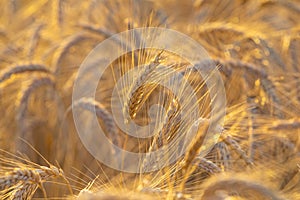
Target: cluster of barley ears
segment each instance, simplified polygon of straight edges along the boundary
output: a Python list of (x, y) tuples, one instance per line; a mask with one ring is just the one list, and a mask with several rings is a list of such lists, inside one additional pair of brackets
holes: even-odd
[[(300, 199), (300, 2), (296, 0), (184, 0), (92, 0), (82, 1), (60, 0), (10, 0), (0, 2), (0, 109), (2, 116), (0, 123), (0, 199), (116, 199), (200, 199), (207, 200), (244, 199)], [(179, 31), (192, 38), (204, 47), (222, 77), (226, 94), (226, 112), (224, 126), (217, 127), (211, 134), (207, 133), (211, 109), (210, 95), (205, 82), (210, 77), (202, 77), (195, 73), (198, 67), (205, 67), (205, 63), (194, 66), (183, 58), (165, 50), (144, 49), (139, 37), (135, 34), (136, 45), (142, 49), (131, 51), (132, 47), (124, 41), (115, 40), (116, 44), (129, 51), (110, 64), (99, 81), (95, 98), (84, 98), (72, 103), (72, 91), (79, 67), (92, 49), (102, 41), (120, 32), (142, 27), (163, 27)], [(174, 162), (155, 171), (143, 173), (144, 169), (149, 169), (162, 164), (162, 160), (147, 158), (141, 163), (141, 173), (136, 174), (121, 172), (110, 168), (95, 159), (82, 144), (78, 135), (71, 111), (78, 108), (89, 124), (92, 119), (90, 113), (95, 112), (99, 123), (110, 142), (130, 152), (151, 152), (172, 143), (173, 151), (161, 158), (165, 161), (181, 152), (177, 147), (184, 143), (183, 136), (189, 129), (197, 132), (182, 156)], [(136, 66), (142, 66), (133, 80), (123, 79), (118, 90), (123, 107), (120, 111), (120, 115), (128, 113), (128, 120), (140, 126), (152, 125), (154, 137), (142, 139), (130, 136), (116, 124), (112, 111), (115, 105), (112, 93), (119, 79)], [(169, 89), (156, 83), (167, 79), (172, 84), (178, 84), (169, 72), (162, 69), (160, 65), (166, 66), (181, 74), (193, 87), (197, 100), (195, 104), (191, 104), (193, 97), (179, 84), (177, 89), (181, 92), (176, 95)], [(115, 162), (127, 163), (118, 152), (107, 152)], [(191, 122), (186, 120), (195, 109), (200, 117)], [(153, 114), (150, 106), (159, 104), (165, 109)], [(208, 141), (214, 141), (214, 146), (207, 145)], [(96, 62), (93, 70), (100, 66)], [(193, 130), (195, 123), (198, 128)]]

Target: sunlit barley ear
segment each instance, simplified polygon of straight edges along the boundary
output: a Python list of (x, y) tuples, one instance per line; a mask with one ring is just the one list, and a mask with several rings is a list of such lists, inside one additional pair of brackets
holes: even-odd
[[(56, 152), (62, 151), (63, 149), (58, 150), (58, 149), (53, 148), (57, 145), (62, 141), (55, 141), (58, 135), (57, 129), (61, 119), (63, 110), (60, 106), (59, 96), (57, 96), (55, 83), (55, 79), (52, 75), (44, 74), (40, 74), (25, 82), (24, 82), (22, 86), (17, 93), (17, 97), (15, 101), (15, 112), (16, 130), (15, 138), (19, 137), (27, 140), (33, 143), (37, 149), (50, 159), (52, 160), (56, 159), (62, 162), (61, 158)], [(14, 148), (17, 150), (27, 152), (28, 148), (23, 143), (16, 140)], [(48, 103), (46, 108), (37, 97), (37, 94), (41, 94), (45, 95), (46, 102)], [(55, 114), (56, 118), (51, 119), (51, 121), (42, 121), (48, 116), (54, 116)]]
[[(108, 30), (98, 27), (95, 26), (95, 25), (84, 23), (78, 23), (80, 24), (76, 25), (84, 30), (94, 33), (98, 34), (99, 35), (106, 37), (104, 38), (108, 38), (112, 36), (113, 36), (114, 33), (113, 33)], [(120, 41), (115, 41), (118, 42), (122, 42)]]
[[(201, 173), (206, 173), (210, 175), (222, 172), (221, 168), (215, 163), (214, 162), (209, 160), (205, 158), (203, 158), (199, 156), (197, 156), (193, 161), (192, 165), (195, 166), (195, 170), (193, 172), (191, 176), (191, 178), (199, 178), (196, 176), (201, 176)], [(200, 179), (203, 177), (199, 177)], [(187, 182), (189, 182), (188, 180)]]
[(157, 85), (154, 83), (149, 85), (148, 83), (146, 86), (147, 79), (148, 81), (153, 72), (160, 63), (161, 56), (162, 52), (160, 52), (154, 59), (153, 61), (150, 61), (150, 64), (146, 65), (145, 68), (140, 74), (133, 82), (131, 86), (130, 84), (127, 94), (127, 97), (124, 103), (123, 110), (124, 117), (126, 112), (128, 111), (131, 118), (134, 119), (136, 115), (140, 108), (147, 99), (147, 98), (155, 88)]
[(282, 163), (282, 164), (297, 156), (297, 150), (296, 145), (287, 138), (288, 137), (278, 135), (277, 137), (275, 134), (270, 135), (260, 134), (262, 135), (257, 135), (254, 141), (253, 142), (254, 152), (254, 156), (255, 162), (260, 162), (263, 160), (270, 162), (271, 161), (279, 164)]
[(217, 21), (215, 22), (206, 22), (200, 25), (196, 24), (189, 34), (194, 35), (195, 35), (195, 37), (199, 38), (199, 42), (203, 45), (206, 50), (209, 51), (213, 58), (214, 57), (225, 57), (226, 55), (226, 49), (229, 47), (226, 45), (234, 43), (236, 40), (241, 39), (247, 35), (248, 31), (248, 27), (244, 26), (241, 24), (235, 24), (228, 22), (223, 22)]
[(12, 200), (16, 200), (31, 199), (38, 188), (38, 185), (29, 183), (25, 183), (27, 184), (21, 184), (16, 186), (14, 190), (10, 195), (9, 199)]
[(218, 58), (214, 58), (213, 60), (216, 64), (220, 64), (221, 65), (220, 70), (227, 74), (233, 73), (231, 72), (234, 70), (240, 70), (245, 72), (245, 77), (246, 79), (249, 72), (249, 75), (254, 75), (261, 78), (267, 78), (267, 73), (266, 69), (262, 68), (259, 66), (252, 63), (246, 62), (242, 60), (230, 58), (224, 59)]
[[(79, 44), (79, 43), (87, 40), (91, 40), (93, 37), (94, 36), (90, 35), (84, 33), (80, 32), (66, 38), (59, 46), (55, 51), (53, 56), (52, 59), (52, 64), (53, 68), (52, 70), (55, 75), (58, 75), (63, 67), (62, 65), (62, 61), (64, 57), (68, 55), (70, 48), (71, 48), (77, 44)], [(77, 64), (80, 65), (80, 63)]]
[(51, 88), (55, 88), (55, 83), (53, 77), (50, 75), (42, 75), (37, 77), (32, 80), (27, 84), (24, 84), (19, 92), (15, 103), (16, 105), (16, 109), (17, 113), (16, 115), (16, 119), (19, 129), (19, 136), (23, 139), (27, 131), (26, 124), (26, 120), (25, 116), (27, 111), (28, 103), (31, 94), (38, 88), (42, 86), (47, 86)]
[(243, 199), (253, 199), (251, 198), (260, 199), (265, 199), (284, 200), (285, 198), (280, 194), (276, 191), (268, 186), (256, 181), (252, 178), (235, 174), (234, 176), (229, 174), (226, 176), (222, 175), (214, 177), (206, 181), (203, 187), (203, 193), (201, 199), (204, 200), (222, 200), (228, 198), (232, 196), (237, 196)]
[[(247, 95), (256, 96), (260, 98), (266, 98), (267, 96), (269, 102), (272, 102), (270, 106), (277, 107), (272, 104), (278, 105), (282, 105), (282, 100), (280, 97), (279, 93), (276, 89), (275, 83), (270, 77), (267, 69), (257, 64), (255, 64), (241, 60), (232, 58), (223, 59), (219, 58), (213, 59), (215, 63), (221, 65), (220, 70), (224, 73), (228, 75), (232, 74), (234, 71), (238, 71), (242, 72), (243, 77), (236, 78), (237, 82), (239, 79), (245, 83), (246, 85), (244, 89), (250, 91), (247, 91)], [(281, 115), (282, 111), (276, 108), (276, 114)]]
[(197, 156), (193, 161), (191, 164), (190, 170), (189, 174), (190, 174), (188, 178), (186, 178), (184, 192), (182, 193), (190, 193), (191, 191), (198, 190), (199, 185), (200, 185), (204, 182), (211, 176), (215, 176), (219, 174), (224, 172), (224, 169), (220, 167), (218, 161), (214, 159), (211, 158), (213, 157), (205, 158), (201, 157), (203, 156)]
[(281, 111), (282, 115), (283, 116), (279, 118), (291, 119), (294, 118), (298, 118), (300, 110), (298, 105), (300, 104), (299, 87), (300, 80), (299, 77), (300, 77), (298, 72), (293, 72), (294, 70), (289, 71), (291, 72), (285, 73), (280, 73), (276, 75), (272, 76), (270, 76), (269, 80), (272, 81), (274, 86), (275, 90), (279, 95), (281, 102), (289, 102), (289, 104), (285, 104), (284, 106), (275, 102), (274, 103), (273, 108)]
[[(298, 11), (299, 5), (297, 1), (283, 1), (285, 2), (277, 1), (259, 1), (261, 2), (257, 2), (259, 6), (258, 5), (258, 10), (260, 10), (260, 19), (258, 20), (261, 20), (268, 15), (267, 10), (274, 8), (275, 8), (278, 13), (286, 13), (284, 18), (286, 18), (286, 20), (284, 20), (284, 22), (280, 20), (278, 21), (273, 18), (269, 18), (271, 19), (265, 21), (264, 23), (268, 24), (269, 27), (276, 30), (286, 29), (287, 30), (291, 30), (298, 25), (294, 23), (294, 19), (298, 16), (299, 10)], [(277, 33), (276, 31), (273, 32)], [(269, 34), (272, 35), (272, 33)], [(296, 10), (294, 9), (297, 8)]]
[[(299, 187), (300, 176), (300, 172), (299, 157), (297, 158), (293, 158), (288, 160), (283, 164), (281, 164), (285, 167), (281, 168), (278, 167), (278, 168), (276, 172), (279, 180), (277, 186), (278, 189), (292, 196), (293, 194), (298, 193), (299, 193), (298, 187)], [(276, 165), (275, 168), (276, 170)]]
[[(163, 105), (166, 113), (164, 117), (158, 121), (157, 129), (154, 130), (155, 134), (149, 149), (147, 150), (150, 152), (156, 149), (161, 148), (165, 145), (175, 142), (176, 143), (172, 145), (182, 145), (186, 143), (182, 137), (191, 127), (189, 127), (193, 122), (189, 121), (188, 123), (185, 119), (189, 114), (189, 112), (182, 113), (182, 108), (192, 111), (198, 107), (202, 99), (196, 101), (194, 105), (190, 105), (189, 98), (193, 99), (193, 94), (188, 94), (183, 91), (182, 85), (177, 89), (183, 93), (177, 96), (172, 93), (172, 91), (165, 90), (163, 94), (165, 96)], [(167, 65), (173, 68), (179, 72), (184, 71), (183, 75), (191, 82), (195, 84), (195, 93), (199, 93), (203, 92), (203, 96), (208, 96), (202, 90), (205, 90), (202, 83), (204, 81), (198, 77), (197, 78), (198, 73), (192, 73), (200, 66), (195, 66), (189, 67), (185, 62), (176, 63), (176, 59), (172, 63)], [(195, 138), (192, 143), (197, 143), (190, 146), (185, 156), (186, 167), (191, 164), (192, 161), (198, 152), (202, 144), (202, 141), (206, 134), (206, 132), (203, 128), (203, 132), (199, 131), (199, 135), (196, 137), (203, 137), (198, 140)], [(178, 81), (176, 76), (172, 76), (172, 72), (161, 73), (167, 78), (170, 78), (170, 82), (174, 81), (174, 85)], [(149, 71), (147, 67), (146, 70), (140, 73), (142, 78), (147, 77), (149, 73), (143, 73)], [(182, 153), (182, 149), (178, 148), (178, 152), (171, 152), (172, 156)], [(149, 79), (154, 77), (160, 79), (165, 77), (161, 75), (160, 77), (156, 76), (149, 74)], [(160, 52), (159, 55), (164, 52)], [(139, 89), (135, 90), (139, 92)], [(136, 78), (139, 80), (140, 77)], [(199, 83), (197, 82), (199, 78)], [(137, 101), (138, 103), (141, 101)], [(200, 143), (194, 142), (196, 141)], [(161, 97), (162, 95), (158, 96)], [(179, 98), (181, 101), (180, 103)], [(154, 71), (155, 74), (155, 68)], [(147, 163), (147, 157), (146, 160)]]
[(9, 66), (0, 71), (0, 83), (4, 83), (5, 81), (10, 79), (13, 75), (15, 75), (23, 73), (39, 72), (43, 73), (50, 74), (50, 71), (45, 65), (37, 63), (32, 62), (32, 63), (25, 64), (27, 63)]
[(194, 159), (195, 164), (196, 163), (198, 163), (197, 166), (198, 164), (197, 168), (198, 166), (197, 170), (203, 170), (211, 174), (217, 173), (221, 172), (221, 170), (216, 164), (211, 161), (204, 158), (202, 158), (199, 156)]
[(150, 152), (155, 145), (157, 149), (158, 148), (159, 148), (171, 141), (175, 136), (175, 135), (178, 131), (181, 122), (180, 121), (180, 114), (179, 116), (180, 107), (179, 103), (175, 96), (171, 94), (169, 94), (168, 101), (165, 106), (166, 106), (166, 116), (163, 120), (162, 122), (162, 126), (158, 133), (157, 133), (155, 138), (154, 138), (149, 150)]
[[(286, 66), (278, 52), (273, 46), (272, 43), (262, 37), (258, 35), (253, 35), (241, 39), (234, 42), (233, 47), (229, 49), (230, 54), (233, 59), (237, 59), (242, 60), (246, 62), (252, 63), (256, 65), (266, 69), (267, 70), (269, 75), (275, 74), (274, 73), (274, 71), (271, 71), (271, 65), (273, 69), (277, 68), (275, 73), (279, 72), (283, 72), (283, 71), (285, 67)], [(233, 48), (237, 46), (240, 48)]]
[[(1, 199), (26, 200), (30, 200), (33, 196), (39, 187), (42, 191), (44, 196), (46, 199), (47, 195), (42, 183), (47, 182), (54, 178), (63, 178), (66, 182), (67, 186), (71, 187), (70, 186), (68, 181), (65, 176), (63, 170), (49, 163), (43, 158), (49, 165), (48, 167), (39, 165), (32, 162), (27, 159), (23, 158), (2, 150), (0, 150), (1, 155), (0, 156), (0, 195)], [(70, 187), (70, 192), (72, 195), (72, 190)]]
[[(52, 142), (56, 135), (55, 130), (56, 131), (62, 118), (64, 109), (59, 96), (55, 88), (55, 79), (48, 67), (40, 62), (33, 61), (8, 66), (0, 71), (0, 90), (3, 90), (3, 94), (7, 95), (5, 99), (3, 99), (3, 106), (9, 105), (13, 109), (11, 113), (7, 113), (6, 117), (10, 118), (16, 122), (13, 126), (6, 130), (13, 133), (13, 138), (21, 137), (22, 138), (26, 138), (37, 145), (36, 147), (45, 155), (50, 155), (50, 148), (53, 149)], [(11, 143), (11, 148), (16, 148), (20, 151), (23, 147), (23, 144), (19, 144)], [(48, 116), (51, 120), (45, 120)], [(60, 160), (56, 155), (55, 159)], [(50, 116), (56, 116), (52, 119)]]
[(244, 160), (246, 164), (252, 166), (253, 164), (253, 162), (249, 157), (246, 152), (246, 151), (243, 150), (238, 142), (231, 137), (230, 135), (225, 133), (226, 134), (221, 134), (221, 140), (231, 147), (234, 151), (236, 151), (237, 155), (238, 153), (240, 157)]
[(54, 0), (52, 4), (52, 9), (53, 9), (52, 13), (53, 17), (52, 15), (53, 22), (52, 22), (54, 26), (56, 25), (60, 28), (61, 28), (64, 22), (64, 0)]
[[(167, 144), (175, 138), (180, 130), (180, 128), (181, 122), (179, 113), (180, 109), (180, 107), (179, 103), (175, 97), (174, 96), (174, 95), (167, 91), (166, 93), (168, 96), (166, 100), (167, 101), (164, 106), (165, 106), (166, 114), (165, 116), (159, 124), (160, 126), (158, 130), (154, 130), (156, 131), (152, 141), (148, 149), (148, 152), (151, 152), (163, 147), (163, 146)], [(143, 164), (142, 168), (151, 169), (151, 165), (153, 165), (153, 163), (149, 163), (147, 162), (151, 159), (148, 157), (146, 157), (143, 163)], [(154, 161), (159, 163), (159, 160)]]
[(231, 169), (232, 165), (232, 156), (228, 146), (225, 142), (219, 141), (221, 142), (216, 143), (213, 149), (212, 148), (212, 152), (211, 159), (210, 156), (208, 156), (216, 165), (220, 167), (222, 171), (228, 171)]
[[(288, 48), (288, 52), (290, 56), (288, 56), (287, 60), (288, 60), (290, 64), (291, 62), (290, 67), (293, 69), (290, 71), (294, 71), (299, 73), (300, 69), (299, 68), (300, 61), (296, 58), (299, 56), (300, 52), (299, 50), (300, 40), (299, 36), (297, 36), (297, 31), (296, 32), (296, 36), (292, 37), (289, 42), (285, 42), (284, 44), (289, 44)], [(299, 31), (299, 25), (296, 29), (297, 30), (298, 28), (298, 33)], [(286, 37), (289, 38), (289, 36)]]
[(119, 145), (120, 145), (120, 142), (118, 136), (118, 130), (117, 125), (116, 125), (112, 116), (105, 107), (104, 105), (99, 102), (98, 102), (91, 98), (83, 98), (76, 101), (73, 104), (73, 109), (80, 108), (93, 112), (95, 111), (96, 116), (100, 119), (101, 119), (104, 125), (109, 138), (111, 138), (114, 144)]
[[(199, 118), (193, 125), (193, 126), (197, 125), (198, 126), (199, 125), (196, 136), (195, 137), (189, 146), (188, 146), (184, 156), (183, 161), (181, 164), (181, 169), (178, 174), (178, 177), (183, 176), (182, 180), (180, 180), (179, 191), (184, 191), (186, 183), (190, 177), (191, 175), (197, 168), (193, 163), (198, 154), (201, 147), (203, 145), (204, 139), (207, 133), (208, 128), (210, 123), (208, 119), (204, 118)], [(213, 130), (216, 131), (218, 130)]]

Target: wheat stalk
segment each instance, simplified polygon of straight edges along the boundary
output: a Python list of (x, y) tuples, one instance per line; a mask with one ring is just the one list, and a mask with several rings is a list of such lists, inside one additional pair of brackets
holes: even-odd
[(54, 23), (52, 24), (56, 25), (56, 24), (60, 27), (62, 26), (64, 18), (63, 17), (64, 13), (63, 10), (63, 6), (64, 0), (54, 0), (53, 3), (53, 13), (54, 17), (51, 17), (54, 19)]
[[(221, 70), (222, 70), (226, 73), (224, 74), (230, 74), (232, 73), (231, 70), (234, 69), (249, 71), (252, 74), (256, 74), (260, 76), (260, 78), (267, 78), (267, 72), (262, 68), (252, 63), (247, 62), (237, 59), (229, 58), (225, 59), (219, 58), (215, 58), (211, 60), (218, 65), (222, 65)], [(231, 68), (228, 68), (229, 67)]]
[(33, 34), (30, 41), (29, 48), (27, 55), (30, 58), (32, 58), (35, 52), (35, 50), (38, 44), (38, 42), (40, 38), (40, 32), (45, 26), (45, 24), (40, 24), (34, 29)]
[[(114, 35), (114, 33), (109, 31), (110, 30), (105, 30), (105, 29), (94, 26), (90, 24), (87, 24), (81, 23), (76, 26), (83, 28), (81, 29), (87, 30), (94, 33), (101, 35), (107, 38), (108, 38)], [(118, 42), (120, 42), (119, 40)]]
[(2, 70), (1, 69), (0, 76), (0, 83), (1, 83), (7, 80), (12, 76), (18, 74), (28, 72), (35, 72), (50, 73), (50, 72), (46, 66), (42, 64), (34, 63), (30, 63), (32, 64), (22, 64), (10, 66)]
[(251, 165), (253, 165), (253, 161), (249, 158), (247, 154), (241, 147), (237, 141), (232, 138), (229, 134), (223, 135), (225, 134), (221, 134), (221, 138), (224, 142), (232, 147), (243, 159), (246, 163), (246, 164)]
[(16, 105), (16, 110), (17, 112), (16, 117), (16, 121), (17, 121), (20, 133), (20, 136), (23, 137), (27, 130), (26, 129), (25, 120), (25, 116), (27, 111), (29, 98), (34, 90), (42, 86), (49, 86), (53, 88), (55, 87), (55, 83), (53, 77), (49, 75), (42, 75), (38, 77), (37, 77), (30, 81), (30, 83), (22, 86), (21, 90), (19, 92), (15, 103)]
[(84, 40), (87, 40), (92, 38), (92, 37), (86, 34), (80, 32), (76, 34), (71, 36), (66, 39), (62, 43), (56, 50), (53, 56), (52, 61), (52, 66), (54, 67), (53, 72), (53, 73), (57, 75), (59, 72), (61, 66), (60, 65), (64, 56), (66, 56), (70, 48), (75, 45)]
[(114, 142), (119, 145), (120, 145), (120, 142), (118, 138), (118, 129), (111, 114), (108, 112), (104, 105), (99, 102), (98, 102), (91, 98), (81, 98), (73, 103), (73, 109), (76, 108), (82, 108), (91, 112), (95, 112), (96, 116), (102, 120), (105, 126), (106, 131), (108, 132), (110, 137), (112, 137), (113, 141)]

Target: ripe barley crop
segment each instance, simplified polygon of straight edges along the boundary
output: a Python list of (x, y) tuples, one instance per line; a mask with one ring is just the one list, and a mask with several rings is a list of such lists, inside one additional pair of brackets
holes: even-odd
[(59, 0), (12, 0), (0, 2), (0, 109), (2, 116), (0, 123), (0, 199), (77, 199), (82, 200), (105, 199), (191, 199), (215, 200), (236, 199), (300, 199), (300, 42), (299, 38), (300, 2), (296, 0), (257, 0), (253, 1), (235, 0), (93, 0), (81, 1)]

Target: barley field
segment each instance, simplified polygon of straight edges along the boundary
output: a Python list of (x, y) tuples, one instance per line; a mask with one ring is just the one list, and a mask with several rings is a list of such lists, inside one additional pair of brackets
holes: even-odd
[[(0, 199), (9, 200), (50, 199), (107, 200), (173, 199), (179, 200), (300, 200), (300, 0), (91, 0), (0, 0), (0, 110), (1, 114), (0, 125)], [(112, 45), (97, 54), (93, 53), (104, 41), (110, 41)], [(129, 159), (128, 152), (139, 156), (137, 162)], [(186, 57), (192, 55), (201, 59), (194, 63)], [(165, 38), (147, 37), (151, 30), (156, 34)], [(102, 136), (95, 131), (99, 127), (103, 132)], [(187, 40), (176, 40), (178, 34)], [(120, 39), (120, 33), (129, 33)], [(90, 61), (94, 54), (96, 62)], [(120, 54), (113, 59), (109, 56)], [(104, 70), (103, 63), (108, 63)]]

